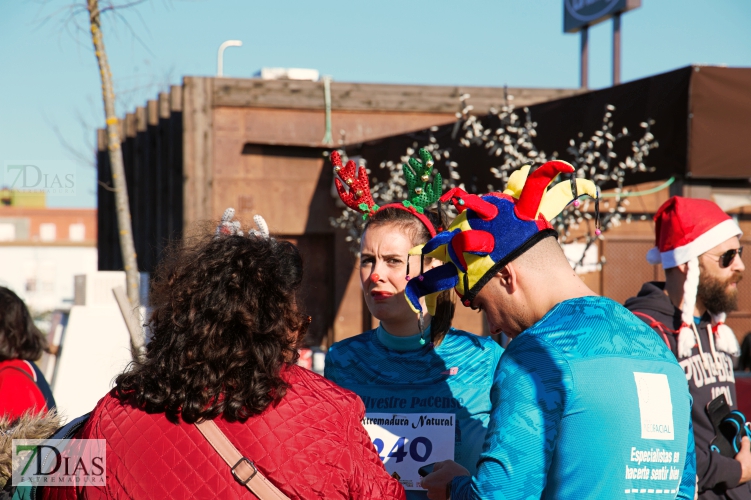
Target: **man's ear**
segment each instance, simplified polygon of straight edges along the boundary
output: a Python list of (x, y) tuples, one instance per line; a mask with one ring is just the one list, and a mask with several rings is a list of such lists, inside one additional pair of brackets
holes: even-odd
[(679, 265), (672, 268), (679, 272), (685, 276), (687, 274), (688, 268), (688, 264), (686, 263), (679, 264)]
[(500, 269), (496, 276), (499, 281), (500, 286), (504, 288), (510, 294), (515, 292), (518, 288), (518, 276), (516, 271), (512, 263), (510, 263)]

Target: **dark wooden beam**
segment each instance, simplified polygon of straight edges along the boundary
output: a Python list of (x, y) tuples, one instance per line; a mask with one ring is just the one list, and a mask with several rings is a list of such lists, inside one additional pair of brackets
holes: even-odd
[[(499, 107), (504, 104), (506, 94), (513, 96), (513, 103), (519, 107), (578, 94), (582, 89), (508, 88), (496, 87), (442, 86), (377, 84), (331, 82), (332, 110), (454, 113), (460, 110), (460, 96), (466, 93), (471, 96), (467, 103), (474, 106), (474, 112), (484, 114), (492, 107)], [(213, 106), (307, 109), (324, 109), (324, 90), (322, 82), (222, 78), (213, 80)]]

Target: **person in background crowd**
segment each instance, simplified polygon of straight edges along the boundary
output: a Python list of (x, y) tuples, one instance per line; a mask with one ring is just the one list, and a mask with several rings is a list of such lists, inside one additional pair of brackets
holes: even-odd
[[(397, 473), (407, 488), (407, 499), (426, 498), (426, 493), (419, 488), (418, 468), (450, 456), (470, 470), (475, 469), (488, 423), (492, 402), (501, 396), (491, 388), (503, 349), (489, 337), (481, 337), (451, 327), (454, 307), (449, 290), (438, 297), (430, 312), (420, 319), (404, 299), (404, 290), (412, 271), (416, 276), (423, 267), (430, 268), (441, 262), (408, 255), (414, 246), (426, 243), (442, 225), (438, 214), (424, 208), (421, 212), (400, 202), (370, 210), (361, 238), (360, 257), (360, 278), (365, 301), (371, 314), (381, 322), (377, 328), (334, 344), (326, 356), (325, 376), (330, 380), (357, 393), (365, 402), (368, 420), (374, 421), (379, 414), (418, 415), (424, 419), (447, 419), (451, 425), (441, 427), (429, 437), (419, 424), (406, 435), (394, 427), (382, 426), (398, 437), (390, 441), (373, 429), (370, 434), (389, 470)], [(413, 167), (418, 174), (432, 169), (432, 158), (427, 151), (421, 149), (422, 163), (412, 159)], [(338, 153), (333, 153), (332, 161), (345, 181), (354, 173), (354, 163), (342, 170)], [(360, 185), (349, 190), (367, 189), (367, 176), (361, 168)], [(337, 185), (344, 200), (349, 200), (340, 181)], [(401, 451), (398, 438), (406, 439)]]
[(646, 256), (650, 264), (662, 264), (667, 281), (645, 283), (637, 296), (627, 300), (625, 306), (658, 332), (675, 355), (684, 370), (694, 402), (692, 413), (696, 447), (699, 499), (751, 499), (751, 451), (747, 437), (735, 459), (710, 450), (710, 442), (716, 437), (707, 409), (708, 403), (723, 394), (732, 409), (737, 407), (733, 357), (739, 354), (738, 343), (732, 331), (724, 322), (726, 314), (737, 308), (738, 284), (745, 268), (741, 258), (742, 248), (739, 242), (741, 231), (737, 224), (712, 201), (674, 196), (664, 203), (655, 215), (656, 245)]
[(150, 326), (152, 333), (145, 358), (117, 377), (115, 388), (98, 403), (77, 438), (106, 439), (106, 487), (47, 487), (44, 498), (182, 498), (254, 498), (194, 424), (210, 419), (261, 474), (291, 499), (404, 499), (403, 487), (388, 475), (361, 423), (365, 409), (356, 395), (297, 365), (297, 348), (311, 319), (298, 310), (296, 296), (303, 276), (302, 260), (295, 245), (270, 237), (264, 220), (256, 215), (258, 228), (245, 237), (236, 222), (230, 222), (235, 210), (227, 209), (215, 236), (173, 249), (161, 263), (152, 285)]
[(42, 373), (33, 362), (40, 359), (47, 345), (44, 336), (35, 325), (25, 304), (14, 292), (4, 287), (0, 287), (0, 416), (15, 418), (28, 411), (39, 413), (54, 409), (55, 404), (52, 392)]
[(627, 310), (610, 299), (596, 296), (576, 275), (556, 240), (557, 234), (549, 222), (580, 192), (598, 198), (596, 187), (583, 179), (569, 179), (545, 190), (558, 173), (573, 174), (574, 168), (565, 162), (551, 160), (523, 179), (510, 179), (508, 192), (478, 196), (456, 189), (446, 194), (460, 213), (449, 228), (426, 244), (421, 250), (424, 255), (451, 262), (426, 272), (422, 281), (411, 280), (405, 293), (414, 309), (422, 306), (414, 299), (453, 286), (466, 306), (484, 311), (493, 333), (503, 332), (512, 339), (502, 357), (494, 389), (501, 392), (500, 402), (492, 408), (490, 424), (475, 475), (453, 461), (438, 463), (422, 483), (432, 500), (497, 499), (595, 499), (628, 498), (634, 493), (669, 494), (669, 498), (694, 499), (695, 463), (690, 416), (691, 400), (681, 368), (660, 338)]
[(751, 332), (747, 332), (742, 341), (740, 348), (740, 355), (738, 361), (738, 370), (746, 372), (751, 371)]

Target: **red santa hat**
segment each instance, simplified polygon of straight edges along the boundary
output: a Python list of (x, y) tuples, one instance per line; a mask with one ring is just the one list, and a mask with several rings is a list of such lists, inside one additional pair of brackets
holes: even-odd
[[(742, 232), (736, 222), (712, 201), (673, 196), (661, 206), (655, 216), (655, 246), (647, 254), (647, 259), (650, 264), (662, 264), (664, 269), (669, 269), (685, 263), (689, 265), (684, 286), (684, 296), (681, 308), (683, 324), (680, 331), (678, 342), (679, 357), (691, 356), (691, 350), (697, 343), (701, 354), (701, 342), (693, 320), (693, 316), (699, 279), (699, 256), (732, 237), (740, 236)], [(725, 311), (711, 311), (712, 319), (712, 328), (716, 342), (717, 349), (736, 355), (739, 351), (738, 342), (731, 329), (724, 324)], [(710, 347), (713, 352), (715, 343), (710, 334)]]
[(654, 218), (656, 235), (655, 247), (648, 252), (647, 259), (650, 264), (661, 264), (665, 270), (686, 263), (732, 237), (741, 235), (742, 232), (736, 222), (712, 201), (674, 196), (664, 203), (659, 209)]

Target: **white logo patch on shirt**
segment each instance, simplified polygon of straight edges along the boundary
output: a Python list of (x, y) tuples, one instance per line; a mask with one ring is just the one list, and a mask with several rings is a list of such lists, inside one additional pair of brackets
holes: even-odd
[(674, 440), (674, 424), (673, 420), (671, 394), (667, 376), (662, 374), (634, 372), (634, 376), (638, 395), (641, 424), (641, 439), (650, 439)]

